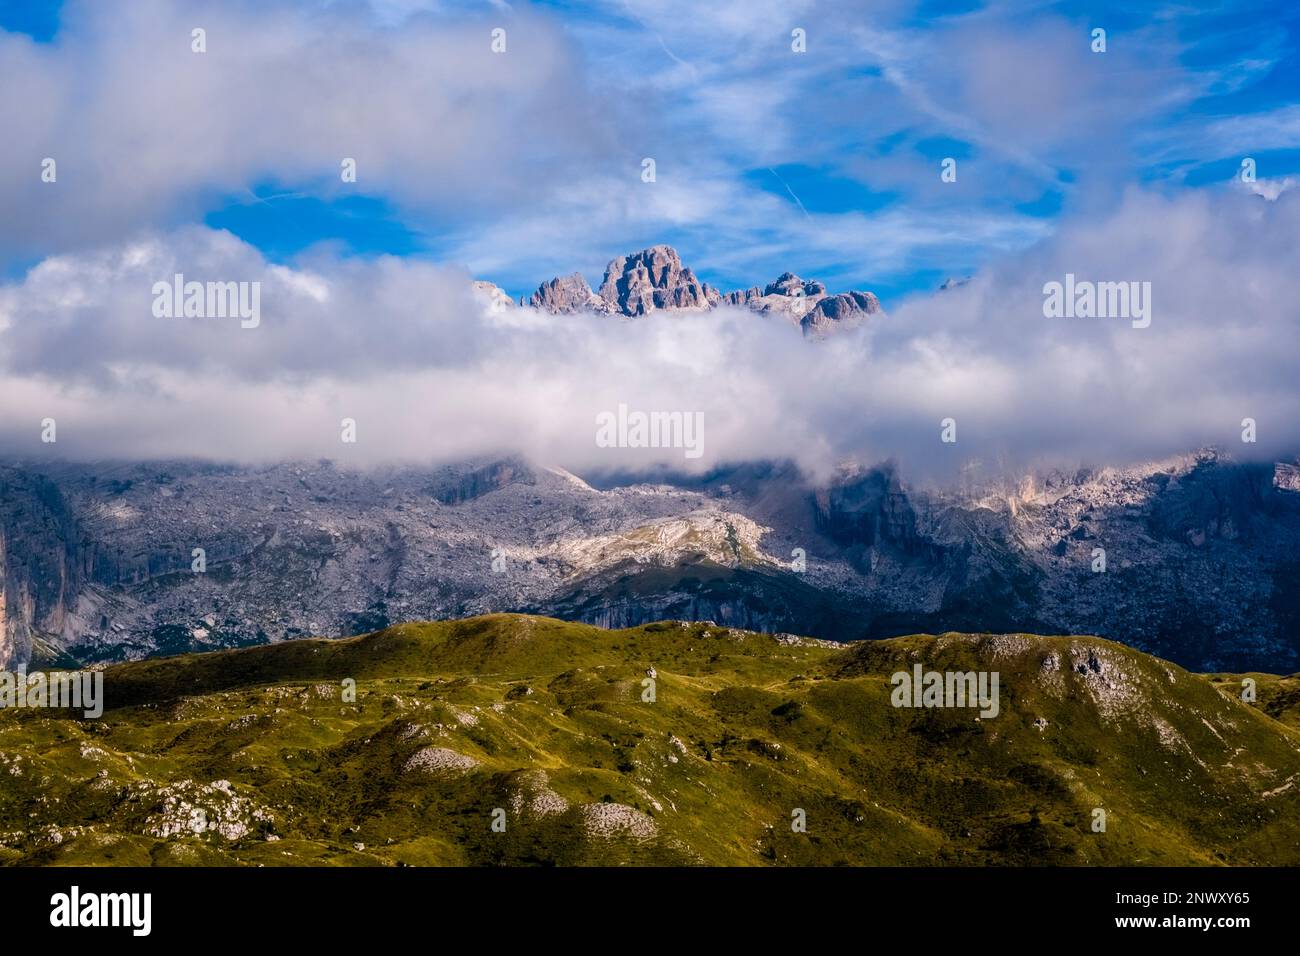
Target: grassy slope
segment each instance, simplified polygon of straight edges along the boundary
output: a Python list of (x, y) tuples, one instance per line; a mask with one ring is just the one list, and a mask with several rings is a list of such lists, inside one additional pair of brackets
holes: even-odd
[[(1228, 674), (1208, 679), (1111, 642), (1090, 638), (919, 636), (836, 648), (786, 645), (768, 636), (704, 625), (659, 624), (614, 632), (537, 617), (495, 615), (463, 621), (401, 625), (344, 642), (314, 640), (113, 666), (104, 679), (111, 709), (99, 720), (84, 721), (43, 712), (0, 711), (0, 860), (17, 863), (480, 864), (524, 863), (897, 864), (1300, 864), (1300, 730), (1284, 703), (1297, 680), (1259, 675), (1260, 704), (1246, 705)], [(969, 710), (904, 710), (891, 707), (889, 675), (918, 661), (935, 670), (997, 670), (1001, 676), (1001, 714), (982, 722)], [(430, 746), (477, 760), (470, 770), (404, 770), (411, 756)], [(234, 828), (195, 835), (184, 826), (197, 810)], [(643, 672), (652, 663), (658, 672), (655, 703), (641, 701)], [(506, 833), (494, 833), (488, 824), (494, 807), (506, 809)], [(342, 679), (358, 681), (356, 703), (340, 700)], [(795, 807), (807, 812), (807, 833), (790, 829)], [(1108, 813), (1105, 833), (1090, 829), (1098, 806)], [(603, 813), (610, 814), (612, 833), (596, 832)], [(155, 835), (168, 820), (184, 835)]]
[(1255, 680), (1258, 706), (1263, 712), (1295, 729), (1300, 730), (1300, 674), (1285, 676), (1258, 673), (1236, 674), (1215, 674), (1206, 676), (1214, 685), (1233, 695), (1240, 695), (1243, 691), (1243, 680), (1248, 677)]

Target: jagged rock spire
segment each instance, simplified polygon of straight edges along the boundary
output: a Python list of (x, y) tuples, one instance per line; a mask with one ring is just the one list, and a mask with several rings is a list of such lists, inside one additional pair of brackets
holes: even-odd
[(632, 317), (644, 316), (657, 311), (690, 310), (701, 311), (724, 305), (745, 307), (760, 313), (777, 313), (802, 329), (806, 335), (820, 338), (835, 330), (858, 326), (869, 316), (883, 312), (878, 299), (870, 292), (852, 291), (829, 296), (825, 284), (786, 272), (769, 285), (723, 294), (698, 279), (671, 246), (661, 244), (611, 260), (598, 291), (593, 292), (583, 275), (576, 273), (544, 282), (528, 301), (531, 306), (556, 314), (591, 312)]

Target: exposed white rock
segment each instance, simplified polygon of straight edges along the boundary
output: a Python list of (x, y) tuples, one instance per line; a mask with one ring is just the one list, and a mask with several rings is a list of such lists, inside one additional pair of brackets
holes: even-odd
[(632, 807), (616, 803), (594, 803), (583, 805), (579, 808), (584, 832), (589, 836), (605, 839), (626, 838), (641, 841), (651, 840), (658, 834), (658, 828), (653, 818)]
[(403, 766), (403, 772), (422, 772), (429, 773), (452, 772), (466, 772), (478, 766), (479, 762), (472, 757), (447, 748), (435, 747), (424, 747), (414, 753)]
[(230, 842), (238, 841), (248, 835), (255, 824), (273, 822), (270, 811), (235, 791), (229, 780), (220, 780), (204, 785), (188, 779), (161, 788), (150, 784), (139, 785), (130, 796), (129, 800), (159, 804), (146, 820), (144, 833), (161, 839), (208, 834), (212, 834)]

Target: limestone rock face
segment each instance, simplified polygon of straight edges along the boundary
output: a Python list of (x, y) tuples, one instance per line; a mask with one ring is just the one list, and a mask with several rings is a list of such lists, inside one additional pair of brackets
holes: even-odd
[(605, 301), (594, 293), (583, 276), (577, 272), (567, 276), (558, 277), (542, 284), (529, 300), (529, 305), (556, 314), (568, 314), (585, 311), (606, 312), (611, 311)]
[(769, 284), (764, 290), (764, 296), (779, 295), (793, 297), (802, 296), (809, 298), (820, 298), (826, 294), (826, 288), (823, 283), (815, 280), (806, 281), (787, 271), (780, 276), (775, 282)]
[[(914, 489), (893, 466), (846, 465), (830, 478), (814, 481), (791, 466), (751, 463), (723, 468), (706, 479), (627, 484), (598, 491), (567, 472), (514, 458), (355, 472), (324, 461), (243, 467), (179, 461), (85, 464), (46, 462), (40, 472), (0, 465), (0, 670), (51, 660), (60, 652), (90, 663), (264, 643), (312, 635), (347, 636), (406, 621), (459, 617), (512, 607), (616, 628), (679, 618), (843, 640), (953, 631), (1096, 634), (1136, 646), (1198, 671), (1293, 673), (1300, 664), (1300, 469), (1295, 460), (1238, 463), (1207, 451), (1124, 467), (1021, 473), (967, 471), (958, 488)], [(205, 549), (206, 572), (194, 572), (192, 549)], [(1108, 556), (1105, 574), (1092, 570), (1098, 547)], [(790, 566), (796, 548), (808, 549), (804, 569)]]
[(723, 304), (738, 306), (747, 306), (751, 301), (761, 298), (764, 292), (756, 286), (749, 289), (730, 292), (722, 295), (721, 300)]
[(659, 245), (615, 259), (608, 264), (599, 290), (594, 293), (580, 273), (558, 278), (542, 285), (528, 303), (532, 306), (556, 314), (591, 312), (637, 318), (661, 311), (704, 311), (720, 306), (742, 307), (761, 314), (774, 314), (797, 326), (809, 337), (820, 338), (839, 330), (858, 326), (869, 316), (883, 312), (877, 298), (869, 292), (852, 291), (831, 296), (823, 282), (804, 279), (788, 271), (764, 287), (753, 287), (724, 294), (699, 279), (670, 245)]
[(876, 296), (869, 292), (852, 291), (820, 299), (799, 321), (806, 335), (821, 337), (835, 330), (859, 327), (869, 316), (881, 313), (882, 309)]
[(494, 309), (514, 308), (516, 304), (506, 292), (494, 283), (480, 280), (472, 282), (472, 290), (475, 297)]
[(621, 256), (611, 261), (607, 267), (599, 295), (613, 312), (628, 316), (640, 316), (662, 309), (707, 309), (718, 303), (722, 297), (698, 279), (689, 268), (684, 266), (677, 251), (668, 245), (658, 245), (627, 256)]
[(743, 292), (733, 293), (727, 299), (729, 304), (742, 306), (763, 314), (776, 314), (795, 324), (800, 324), (804, 319), (826, 295), (826, 286), (817, 280), (804, 280), (790, 272), (786, 272), (761, 290), (755, 287)]
[(0, 471), (0, 670), (27, 667), (33, 652), (33, 639), (37, 634), (55, 637), (70, 629), (85, 558), (72, 514), (58, 486), (43, 475), (3, 467)]
[(1274, 471), (1273, 486), (1278, 489), (1293, 492), (1300, 492), (1300, 466), (1292, 463), (1280, 462), (1275, 464)]
[[(830, 295), (824, 283), (786, 271), (764, 287), (754, 286), (724, 294), (700, 279), (684, 264), (674, 247), (659, 245), (613, 259), (606, 267), (600, 289), (594, 292), (580, 272), (543, 282), (524, 304), (560, 316), (582, 311), (630, 318), (666, 311), (705, 311), (721, 306), (735, 306), (766, 315), (775, 315), (799, 327), (808, 338), (823, 338), (844, 329), (858, 328), (868, 317), (881, 314), (880, 299), (862, 290)], [(473, 292), (497, 306), (512, 304), (504, 292), (490, 282), (476, 281)]]

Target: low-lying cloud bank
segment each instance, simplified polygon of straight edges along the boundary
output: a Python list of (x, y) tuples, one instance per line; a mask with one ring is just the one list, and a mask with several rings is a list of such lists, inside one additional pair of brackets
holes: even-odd
[[(0, 452), (28, 459), (197, 457), (245, 461), (327, 456), (340, 462), (444, 461), (511, 450), (577, 470), (632, 469), (660, 464), (699, 469), (727, 461), (788, 456), (822, 476), (845, 457), (869, 462), (895, 456), (912, 475), (948, 476), (972, 461), (1015, 469), (1033, 464), (1122, 463), (1219, 443), (1241, 457), (1271, 457), (1300, 449), (1300, 278), (1293, 238), (1300, 233), (1300, 202), (1294, 189), (1268, 199), (1239, 188), (1169, 197), (1135, 190), (1107, 214), (1068, 220), (1053, 239), (995, 266), (964, 285), (899, 304), (861, 330), (814, 343), (786, 323), (737, 309), (659, 314), (637, 321), (488, 307), (463, 269), (404, 259), (338, 259), (324, 253), (279, 267), (231, 235), (197, 227), (144, 236), (127, 245), (44, 260), (18, 282), (0, 287), (0, 387), (5, 397)], [(1079, 282), (1150, 282), (1150, 325), (1139, 329), (1127, 317), (1046, 318), (1043, 287), (1070, 274)], [(624, 405), (631, 411), (702, 414), (702, 454), (691, 458), (680, 448), (600, 447), (596, 420)], [(260, 282), (260, 320), (155, 316), (155, 282)], [(1256, 421), (1257, 444), (1240, 442), (1246, 418)], [(46, 418), (55, 420), (55, 443), (41, 441)], [(956, 442), (943, 442), (944, 419), (954, 419)], [(354, 420), (356, 442), (344, 441), (344, 418)]]

